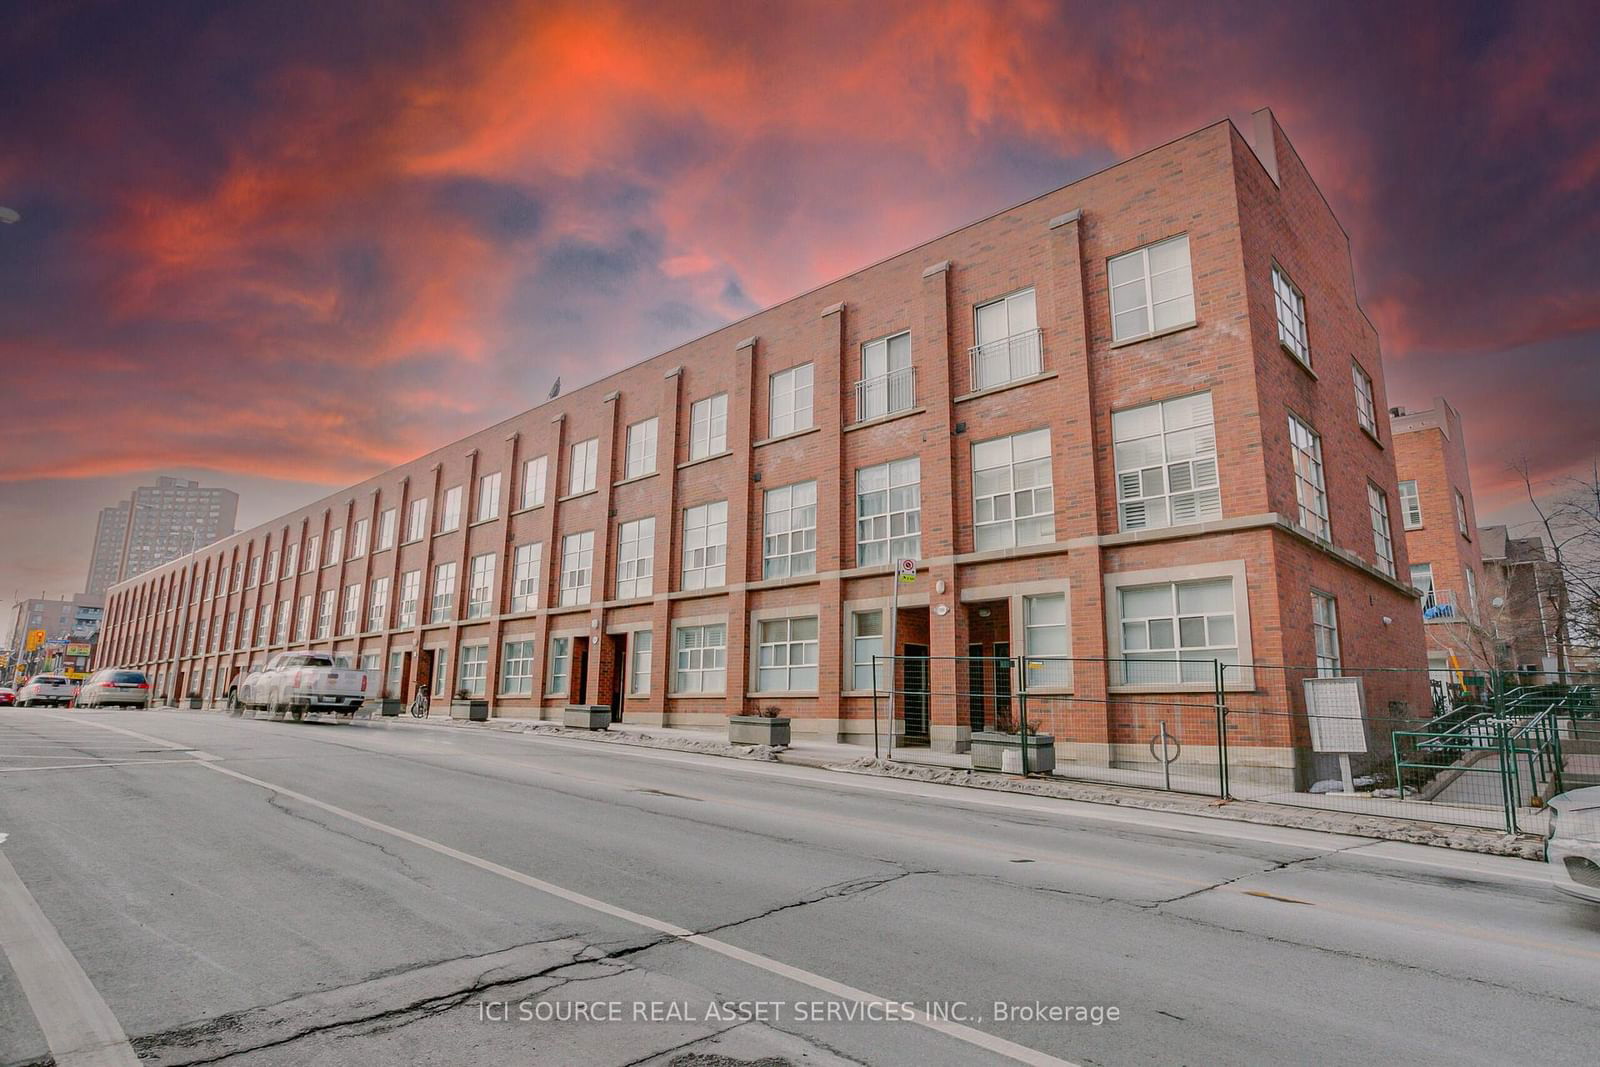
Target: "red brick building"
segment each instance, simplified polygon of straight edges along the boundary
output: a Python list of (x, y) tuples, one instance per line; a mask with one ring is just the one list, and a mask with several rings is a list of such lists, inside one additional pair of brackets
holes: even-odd
[[(1127, 698), (1210, 697), (1214, 677), (1179, 660), (1297, 665), (1301, 671), (1232, 670), (1229, 704), (1299, 708), (1299, 678), (1317, 666), (1421, 664), (1423, 631), (1404, 548), (1387, 527), (1398, 494), (1378, 340), (1355, 295), (1347, 237), (1280, 128), (1263, 110), (1249, 139), (1225, 120), (787, 301), (249, 531), (112, 590), (102, 661), (141, 665), (215, 698), (242, 666), (292, 646), (335, 649), (357, 656), (399, 694), (418, 676), (487, 696), (499, 716), (554, 717), (568, 701), (616, 704), (627, 721), (714, 726), (755, 704), (782, 708), (800, 733), (869, 741), (873, 653), (881, 652), (895, 557), (917, 558), (920, 576), (901, 599), (897, 652), (934, 657), (905, 682), (930, 696), (901, 702), (907, 737), (958, 750), (993, 708), (955, 698), (973, 667), (946, 656), (1026, 654), (1029, 691), (1086, 695), (1057, 732), (1085, 750), (1143, 741)], [(1426, 687), (1398, 675), (1369, 682), (1368, 707), (1425, 707)], [(1304, 740), (1285, 726), (1238, 739), (1275, 762)]]
[(1485, 671), (1498, 665), (1491, 604), (1484, 595), (1485, 575), (1471, 485), (1465, 437), (1460, 414), (1442, 397), (1435, 397), (1432, 408), (1414, 411), (1396, 407), (1390, 414), (1400, 495), (1399, 519), (1406, 544), (1411, 584), (1423, 591), (1421, 607), (1430, 666), (1440, 678)]

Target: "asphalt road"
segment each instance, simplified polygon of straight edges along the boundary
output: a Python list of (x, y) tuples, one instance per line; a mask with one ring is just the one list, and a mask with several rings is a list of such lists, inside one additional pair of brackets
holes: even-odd
[[(294, 725), (194, 713), (0, 711), (0, 1063), (120, 1064), (673, 1064), (677, 1067), (1042, 1062), (1091, 1064), (1592, 1063), (1600, 1021), (1600, 912), (1550, 891), (1540, 865), (1364, 840), (634, 748), (412, 724)], [(1065, 1018), (1027, 1018), (1036, 1004)]]

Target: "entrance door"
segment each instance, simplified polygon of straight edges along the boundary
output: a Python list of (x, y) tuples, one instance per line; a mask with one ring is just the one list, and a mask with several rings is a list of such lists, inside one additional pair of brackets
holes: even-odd
[(1011, 723), (1012, 705), (1012, 690), (1011, 667), (1009, 660), (1009, 642), (995, 642), (994, 647), (995, 662), (993, 662), (995, 703), (995, 715), (996, 729), (1003, 731), (1015, 731), (1016, 725)]
[(905, 743), (909, 745), (925, 745), (929, 743), (929, 692), (928, 645), (906, 643), (904, 647), (903, 663)]
[(975, 643), (968, 645), (967, 680), (968, 692), (967, 701), (969, 717), (969, 726), (973, 734), (985, 730), (985, 676), (982, 644)]
[(588, 704), (587, 673), (587, 661), (590, 643), (587, 637), (576, 637), (574, 643), (571, 669), (572, 675), (569, 689), (572, 694), (572, 702), (581, 705)]
[[(418, 687), (425, 685), (429, 686), (431, 691), (434, 659), (434, 651), (430, 649), (422, 649), (416, 653), (415, 662), (415, 669), (409, 676), (409, 694), (414, 695)], [(439, 694), (430, 692), (430, 697), (437, 698)]]
[(612, 721), (619, 723), (623, 720), (623, 710), (628, 634), (615, 634), (606, 636), (606, 654), (609, 658), (609, 670), (602, 670), (602, 680), (610, 685), (608, 701), (612, 711)]

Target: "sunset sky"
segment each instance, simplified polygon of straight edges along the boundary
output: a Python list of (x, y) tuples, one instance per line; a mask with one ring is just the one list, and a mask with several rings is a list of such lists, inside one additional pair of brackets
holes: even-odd
[(1392, 402), (1421, 408), (1442, 391), (1465, 415), (1481, 521), (1509, 514), (1518, 494), (1506, 466), (1522, 455), (1548, 480), (1600, 452), (1600, 93), (1595, 64), (1600, 5), (1573, 3), (1178, 4), (932, 3), (823, 4), (434, 2), (47, 2), (5, 5), (0, 23), (0, 201), (24, 218), (0, 229), (0, 598), (81, 591), (98, 509), (164, 472), (238, 489), (243, 528), (540, 402), (556, 374), (571, 388), (908, 246), (1221, 118), (1272, 106), (1351, 236), (1361, 299), (1380, 331)]

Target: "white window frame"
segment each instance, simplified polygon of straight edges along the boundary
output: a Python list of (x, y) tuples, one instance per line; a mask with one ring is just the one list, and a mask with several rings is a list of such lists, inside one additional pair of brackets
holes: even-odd
[(596, 487), (597, 475), (598, 437), (576, 442), (569, 448), (569, 467), (568, 496), (575, 496), (594, 491)]
[[(1036, 290), (1032, 286), (975, 305), (973, 310), (974, 344), (970, 352), (971, 389), (978, 390), (993, 388), (1039, 374), (1042, 370), (1042, 345), (1038, 323)], [(989, 336), (984, 322), (994, 313), (1004, 316), (1004, 324), (999, 333)]]
[(753, 657), (752, 691), (766, 694), (815, 693), (819, 685), (820, 619), (818, 614), (786, 615), (780, 617), (758, 618), (753, 621), (753, 645), (757, 654)]
[[(1410, 563), (1409, 579), (1412, 586), (1423, 591), (1424, 595), (1421, 599), (1421, 608), (1425, 611), (1438, 605), (1438, 599), (1431, 562)], [(1419, 575), (1425, 578), (1425, 583), (1418, 581)]]
[(1336, 597), (1314, 589), (1311, 593), (1313, 644), (1317, 677), (1340, 677), (1342, 665)]
[[(1159, 585), (1178, 585), (1224, 578), (1231, 579), (1235, 646), (1207, 645), (1214, 649), (1236, 648), (1238, 665), (1224, 671), (1224, 686), (1227, 691), (1251, 691), (1256, 688), (1252, 660), (1252, 642), (1249, 591), (1246, 566), (1243, 559), (1137, 571), (1115, 572), (1104, 575), (1104, 606), (1107, 629), (1107, 657), (1113, 661), (1121, 661), (1129, 650), (1123, 648), (1122, 590)], [(1214, 672), (1208, 672), (1208, 677), (1201, 681), (1117, 682), (1108, 687), (1110, 691), (1139, 692), (1211, 691), (1215, 686)], [(1181, 645), (1181, 629), (1176, 622), (1173, 629), (1174, 662), (1188, 649)], [(1201, 650), (1186, 658), (1208, 659)], [(1185, 617), (1177, 613), (1175, 604), (1173, 619)]]
[(647, 628), (630, 631), (628, 638), (628, 686), (627, 691), (630, 696), (646, 696), (650, 690), (650, 675), (653, 658), (653, 631)]
[[(850, 665), (850, 692), (862, 693), (875, 692), (876, 680), (874, 656), (883, 656), (887, 638), (886, 623), (886, 610), (878, 607), (853, 609), (849, 612), (848, 635), (847, 640)], [(875, 617), (876, 633), (863, 633), (862, 620)]]
[(647, 597), (653, 593), (653, 578), (655, 517), (649, 516), (618, 524), (618, 555), (616, 571), (616, 598), (620, 600)]
[(496, 553), (490, 552), (476, 555), (471, 558), (469, 565), (468, 597), (465, 618), (470, 619), (486, 618), (493, 613), (493, 608), (496, 561)]
[(624, 479), (638, 478), (655, 472), (659, 421), (657, 417), (653, 417), (631, 424), (626, 429)]
[(504, 639), (502, 646), (501, 671), (498, 688), (500, 696), (533, 696), (535, 643), (530, 635)]
[(524, 461), (521, 497), (521, 508), (526, 509), (540, 506), (544, 503), (545, 497), (548, 466), (548, 455), (542, 455)]
[(460, 484), (446, 489), (443, 495), (439, 518), (438, 534), (454, 532), (461, 527), (463, 488)]
[(1374, 381), (1357, 360), (1352, 359), (1352, 369), (1357, 417), (1359, 426), (1375, 438), (1379, 435), (1376, 418), (1375, 391)]
[[(1024, 665), (1028, 691), (1061, 690), (1071, 685), (1071, 658), (1070, 608), (1065, 590), (1042, 593), (1025, 594), (1020, 597), (1020, 612), (1022, 623)], [(1061, 617), (1059, 622), (1042, 618), (1041, 613), (1048, 605), (1052, 606), (1058, 602), (1060, 606)], [(1040, 642), (1051, 645), (1059, 645), (1059, 651), (1040, 650)], [(1061, 633), (1059, 642), (1048, 641), (1049, 634), (1057, 630)]]
[[(1113, 343), (1129, 342), (1166, 333), (1192, 324), (1197, 320), (1189, 235), (1185, 232), (1112, 257), (1107, 260), (1107, 291)], [(1136, 312), (1142, 313), (1143, 330), (1136, 330), (1118, 321)], [(1153, 252), (1161, 258), (1181, 255), (1181, 259), (1152, 270)], [(1156, 291), (1158, 280), (1162, 289), (1158, 299)], [(1165, 321), (1158, 325), (1158, 310)]]
[[(675, 694), (723, 694), (726, 690), (727, 622), (706, 622), (708, 623), (675, 624), (673, 631), (673, 673)], [(685, 637), (692, 634), (696, 643), (686, 647)], [(716, 688), (709, 688), (708, 681), (717, 683)], [(721, 643), (712, 643), (712, 639), (719, 639)]]
[(726, 584), (727, 519), (728, 505), (726, 499), (694, 506), (684, 510), (683, 558), (681, 580), (681, 590), (695, 590), (721, 587)]
[(478, 699), (485, 697), (487, 692), (488, 645), (483, 643), (463, 644), (458, 651), (456, 686), (458, 690), (465, 689), (469, 698)]
[(1417, 480), (1401, 480), (1398, 485), (1402, 514), (1403, 528), (1407, 530), (1421, 529), (1424, 523), (1424, 518), (1420, 500), (1419, 486)]
[(258, 615), (255, 633), (255, 647), (261, 647), (270, 643), (273, 617), (273, 604), (269, 601), (263, 601), (258, 608)]
[(513, 557), (513, 581), (510, 610), (514, 613), (533, 611), (538, 608), (538, 594), (542, 554), (542, 542), (532, 542), (516, 546)]
[(366, 517), (355, 520), (351, 539), (349, 559), (355, 560), (366, 555), (369, 547), (370, 521)]
[(390, 583), (389, 575), (374, 577), (370, 584), (367, 623), (367, 632), (380, 632), (388, 628), (389, 591)]
[(457, 574), (457, 563), (452, 560), (435, 564), (428, 616), (429, 624), (445, 623), (453, 620), (455, 613)]
[[(920, 457), (914, 456), (857, 469), (855, 502), (857, 566), (890, 565), (895, 558), (921, 559), (920, 514)], [(882, 488), (866, 486), (882, 480)]]
[(562, 541), (559, 604), (563, 606), (590, 604), (592, 595), (594, 540), (594, 530), (565, 534)]
[(690, 462), (727, 452), (728, 404), (728, 394), (724, 392), (699, 400), (691, 405), (691, 428), (689, 454)]
[(420, 617), (421, 578), (422, 573), (420, 568), (401, 573), (400, 579), (399, 594), (397, 600), (397, 609), (396, 628), (401, 629), (411, 629), (416, 626)]
[(332, 634), (337, 595), (337, 591), (330, 588), (319, 593), (317, 603), (315, 639), (322, 640), (330, 638)]
[(1331, 543), (1331, 524), (1322, 454), (1321, 437), (1309, 423), (1290, 411), (1288, 415), (1289, 439), (1294, 476), (1299, 525), (1319, 540)]
[(500, 500), (501, 472), (497, 471), (480, 476), (478, 483), (475, 522), (485, 522), (494, 520), (499, 518)]
[(816, 573), (817, 481), (811, 480), (766, 490), (763, 496), (763, 578), (775, 578), (807, 575)]
[(1378, 570), (1392, 578), (1396, 576), (1392, 529), (1385, 492), (1369, 480), (1367, 487), (1369, 506), (1369, 514), (1374, 542), (1375, 564)]
[(545, 695), (549, 697), (565, 698), (570, 693), (574, 635), (568, 634), (555, 634), (550, 636)]
[(781, 370), (769, 376), (768, 400), (769, 406), (769, 437), (776, 438), (809, 429), (814, 425), (814, 364), (804, 363)]
[[(1123, 531), (1164, 528), (1209, 521), (1223, 517), (1212, 393), (1199, 392), (1112, 412), (1113, 448), (1117, 490), (1119, 528)], [(1153, 428), (1135, 425), (1154, 418)]]
[(345, 588), (340, 621), (340, 636), (355, 635), (359, 630), (363, 590), (360, 583), (350, 583)]
[(1458, 533), (1464, 538), (1470, 540), (1470, 534), (1467, 510), (1464, 495), (1459, 488), (1453, 488), (1453, 495), (1454, 506), (1457, 519)]
[(861, 377), (856, 386), (857, 422), (866, 421), (913, 408), (915, 404), (915, 380), (910, 330), (900, 330), (893, 334), (863, 342), (860, 349)]
[(255, 588), (259, 583), (262, 560), (261, 556), (257, 555), (252, 555), (249, 560), (248, 567), (248, 576), (246, 584), (246, 588)]
[[(321, 561), (321, 533), (310, 535), (306, 543), (306, 550), (302, 562), (302, 574), (311, 573), (319, 569)], [(217, 590), (220, 596), (223, 583), (220, 579), (217, 584)]]
[(273, 582), (277, 580), (278, 576), (277, 570), (279, 558), (279, 550), (275, 548), (269, 550), (263, 570), (262, 578), (263, 582)]
[(375, 551), (384, 551), (394, 548), (395, 542), (398, 513), (396, 508), (383, 509), (379, 516), (378, 534)]
[(421, 540), (428, 534), (428, 514), (429, 506), (428, 497), (418, 496), (409, 502), (408, 507), (407, 526), (405, 532), (405, 543), (413, 543)]
[(344, 549), (344, 526), (333, 526), (329, 531), (328, 536), (327, 550), (323, 562), (324, 567), (334, 566), (341, 562)]
[[(1040, 428), (974, 443), (971, 450), (973, 499), (974, 550), (983, 551), (1052, 543), (1055, 537), (1052, 453), (1049, 428)], [(980, 474), (992, 471), (1006, 471), (1006, 486), (996, 492), (979, 494)], [(979, 467), (979, 451), (1002, 444), (1006, 447), (1004, 461)], [(1018, 527), (1021, 523), (1044, 519), (1044, 525), (1026, 541), (1018, 538)], [(1030, 452), (1041, 439), (1044, 443), (1044, 454), (1017, 461), (1018, 443), (1026, 442)], [(1025, 470), (1027, 485), (1018, 489), (1018, 470)], [(1019, 513), (1018, 505), (1025, 499), (1029, 509), (1025, 515)], [(1001, 533), (984, 544), (986, 531)], [(1038, 483), (1036, 473), (1041, 469), (1046, 473), (1042, 484)], [(1041, 498), (1047, 506), (1040, 509)]]
[(1309, 346), (1305, 295), (1280, 266), (1274, 263), (1272, 267), (1272, 279), (1279, 345), (1309, 370), (1312, 366), (1312, 356)]
[(287, 598), (279, 602), (278, 619), (274, 636), (274, 643), (287, 644), (291, 638), (291, 618), (294, 612), (293, 602)]

